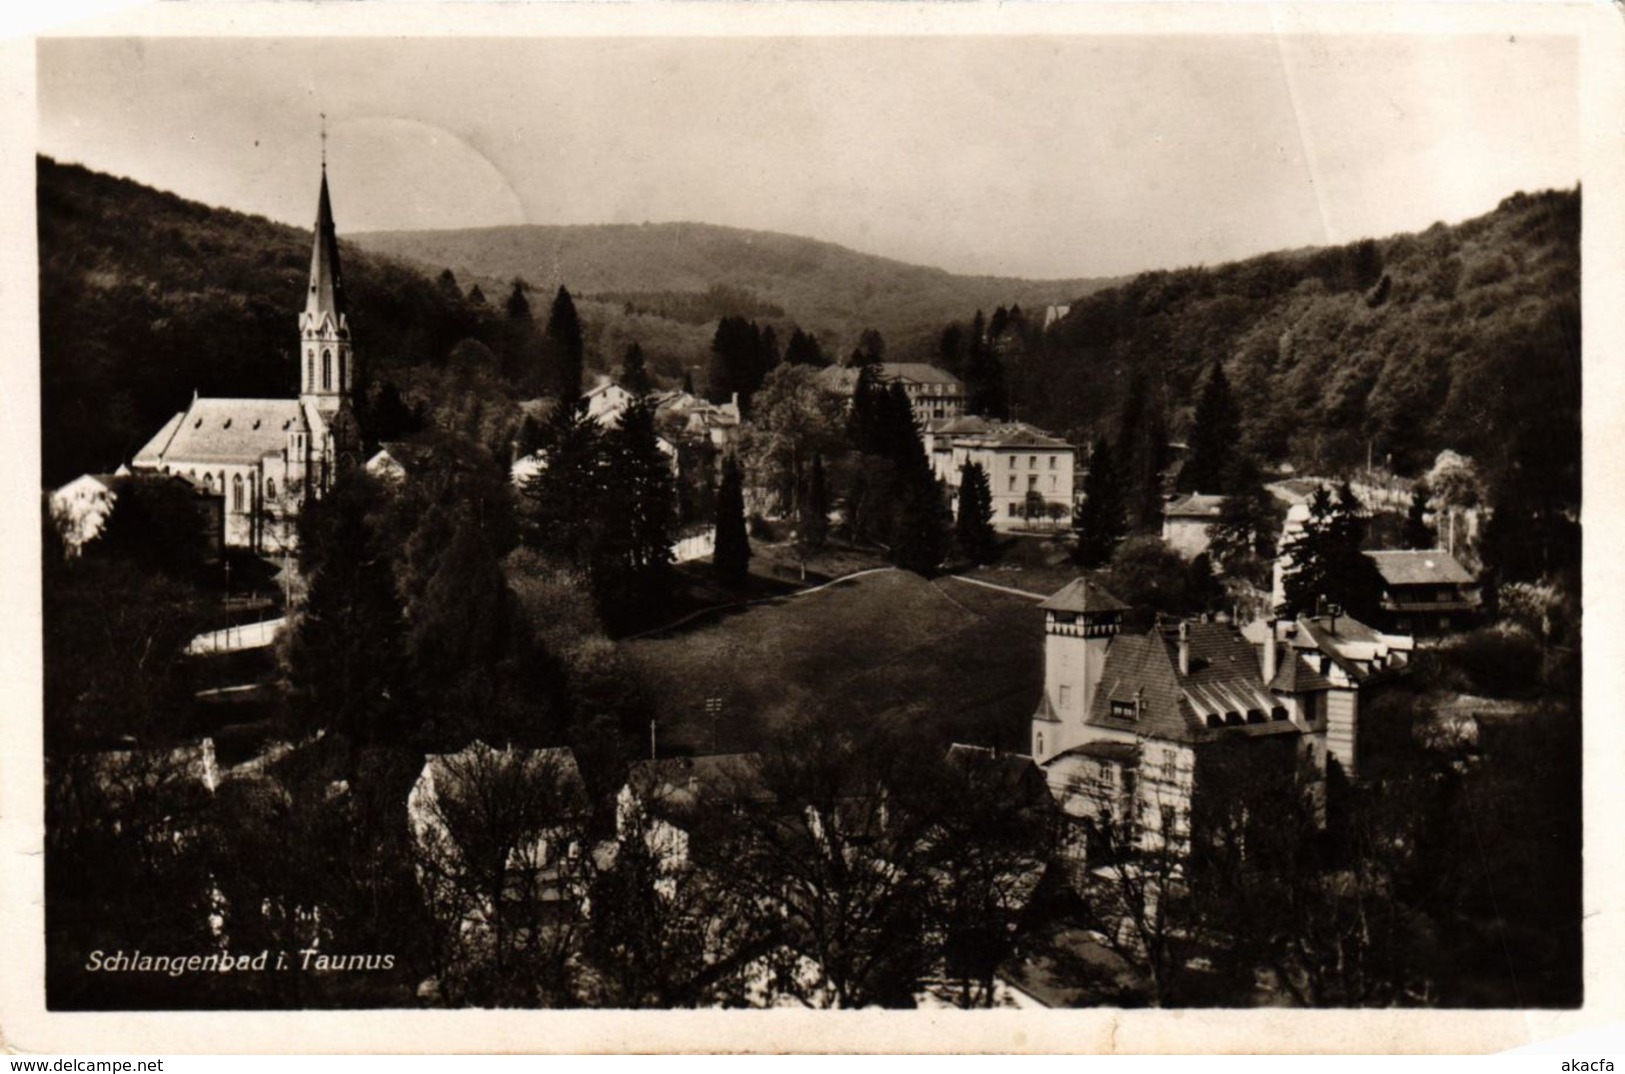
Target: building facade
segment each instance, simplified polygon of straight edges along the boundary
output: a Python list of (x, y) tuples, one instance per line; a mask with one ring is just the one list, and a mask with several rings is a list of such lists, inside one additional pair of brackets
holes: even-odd
[(324, 164), (305, 306), (298, 318), (300, 390), (296, 399), (198, 398), (176, 415), (134, 456), (133, 469), (183, 477), (204, 491), (224, 497), (223, 544), (267, 554), (289, 551), (295, 546), (298, 514), (303, 503), (329, 488), (341, 464), (357, 460), (361, 438), (349, 400), (357, 382), (356, 358), (348, 322), (337, 240)]
[(1246, 756), (1300, 779), (1315, 818), (1324, 821), (1325, 777), (1334, 760), (1350, 778), (1357, 775), (1359, 694), (1377, 674), (1404, 664), (1411, 640), (1387, 636), (1345, 616), (1280, 623), (1263, 621), (1241, 632), (1225, 622), (1192, 621), (1162, 624), (1139, 636), (1121, 632), (1127, 606), (1089, 579), (1079, 578), (1045, 602), (1045, 685), (1030, 726), (1032, 757), (1043, 769), (1052, 792), (1073, 824), (1073, 857), (1098, 858), (1103, 849), (1184, 850), (1190, 840), (1193, 804), (1203, 788), (1204, 772), (1223, 767), (1224, 757)]
[(1420, 637), (1437, 637), (1475, 628), (1483, 618), (1482, 594), (1478, 579), (1443, 549), (1426, 550), (1372, 551), (1365, 553), (1374, 562), (1383, 581), (1379, 623), (1383, 628)]
[(1211, 527), (1217, 523), (1225, 505), (1226, 497), (1193, 493), (1176, 498), (1165, 506), (1163, 517), (1163, 539), (1168, 546), (1187, 559), (1193, 559), (1207, 551), (1211, 542)]
[(1070, 519), (1074, 503), (1075, 449), (1069, 444), (1023, 422), (995, 422), (982, 417), (970, 416), (930, 421), (924, 428), (924, 445), (936, 476), (945, 483), (956, 511), (963, 466), (975, 462), (987, 474), (994, 511), (994, 527), (1002, 532), (1031, 525), (1042, 519), (1054, 525)]
[[(885, 362), (878, 364), (878, 380), (883, 385), (901, 384), (908, 399), (917, 425), (923, 430), (930, 422), (958, 417), (965, 413), (966, 393), (963, 382), (953, 374), (929, 364)], [(819, 371), (818, 379), (825, 389), (848, 399), (854, 394), (861, 370), (855, 366), (832, 366)]]

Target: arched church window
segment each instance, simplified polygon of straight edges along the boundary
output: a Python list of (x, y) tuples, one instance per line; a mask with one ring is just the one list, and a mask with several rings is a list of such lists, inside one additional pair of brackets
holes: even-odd
[(265, 495), (268, 500), (274, 500), (276, 496), (276, 487), (274, 478), (267, 478), (265, 488)]
[(204, 487), (206, 491), (212, 493), (214, 488), (214, 479), (212, 473), (205, 473), (204, 478)]
[(313, 349), (307, 351), (307, 364), (305, 382), (307, 385), (314, 384), (315, 380), (315, 353)]
[(241, 474), (233, 475), (232, 482), (232, 509), (236, 512), (242, 512), (243, 508), (243, 483)]
[(1041, 731), (1036, 734), (1036, 753), (1041, 756), (1044, 754), (1044, 739), (1043, 734)]
[(332, 389), (332, 357), (331, 350), (323, 350), (322, 355), (322, 390), (326, 391)]

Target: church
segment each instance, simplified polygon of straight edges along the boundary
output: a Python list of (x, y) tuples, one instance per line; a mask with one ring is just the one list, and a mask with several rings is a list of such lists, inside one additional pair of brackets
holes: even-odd
[(356, 361), (346, 314), (341, 267), (324, 160), (305, 306), (298, 319), (301, 356), (300, 392), (295, 399), (193, 398), (188, 408), (174, 415), (131, 461), (134, 470), (184, 477), (204, 492), (224, 499), (223, 545), (272, 556), (295, 548), (299, 508), (329, 488), (341, 463), (357, 458), (361, 435), (349, 400), (357, 383)]

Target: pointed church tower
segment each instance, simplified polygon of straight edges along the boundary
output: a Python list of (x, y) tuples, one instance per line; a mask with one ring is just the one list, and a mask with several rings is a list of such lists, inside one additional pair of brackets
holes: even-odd
[(1087, 578), (1078, 578), (1040, 604), (1046, 615), (1044, 695), (1031, 721), (1031, 755), (1038, 764), (1085, 741), (1084, 724), (1096, 693), (1112, 638), (1120, 632), (1122, 616), (1129, 606)]
[(325, 416), (338, 411), (354, 389), (356, 372), (345, 308), (345, 295), (324, 159), (308, 288), (304, 310), (298, 319), (302, 346), (300, 402), (313, 406)]

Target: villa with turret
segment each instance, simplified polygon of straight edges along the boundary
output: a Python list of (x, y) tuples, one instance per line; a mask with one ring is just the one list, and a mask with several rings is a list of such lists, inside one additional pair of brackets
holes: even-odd
[(1031, 754), (1079, 834), (1073, 856), (1087, 859), (1103, 845), (1183, 849), (1188, 846), (1192, 800), (1201, 790), (1205, 760), (1219, 749), (1238, 748), (1271, 753), (1276, 763), (1295, 764), (1306, 778), (1309, 808), (1324, 822), (1326, 776), (1334, 764), (1348, 777), (1357, 775), (1359, 695), (1376, 675), (1405, 663), (1412, 639), (1382, 634), (1344, 615), (1259, 622), (1240, 631), (1226, 621), (1161, 622), (1142, 635), (1122, 632), (1128, 606), (1088, 578), (1079, 578), (1045, 601), (1045, 685), (1030, 725)]
[(337, 241), (324, 163), (305, 306), (297, 321), (300, 343), (300, 392), (296, 399), (193, 398), (187, 408), (173, 416), (131, 461), (133, 470), (178, 476), (224, 501), (223, 545), (263, 553), (285, 552), (295, 547), (297, 514), (306, 499), (318, 497), (330, 486), (342, 461), (357, 457), (361, 436), (349, 401), (357, 383), (357, 368), (347, 316)]

